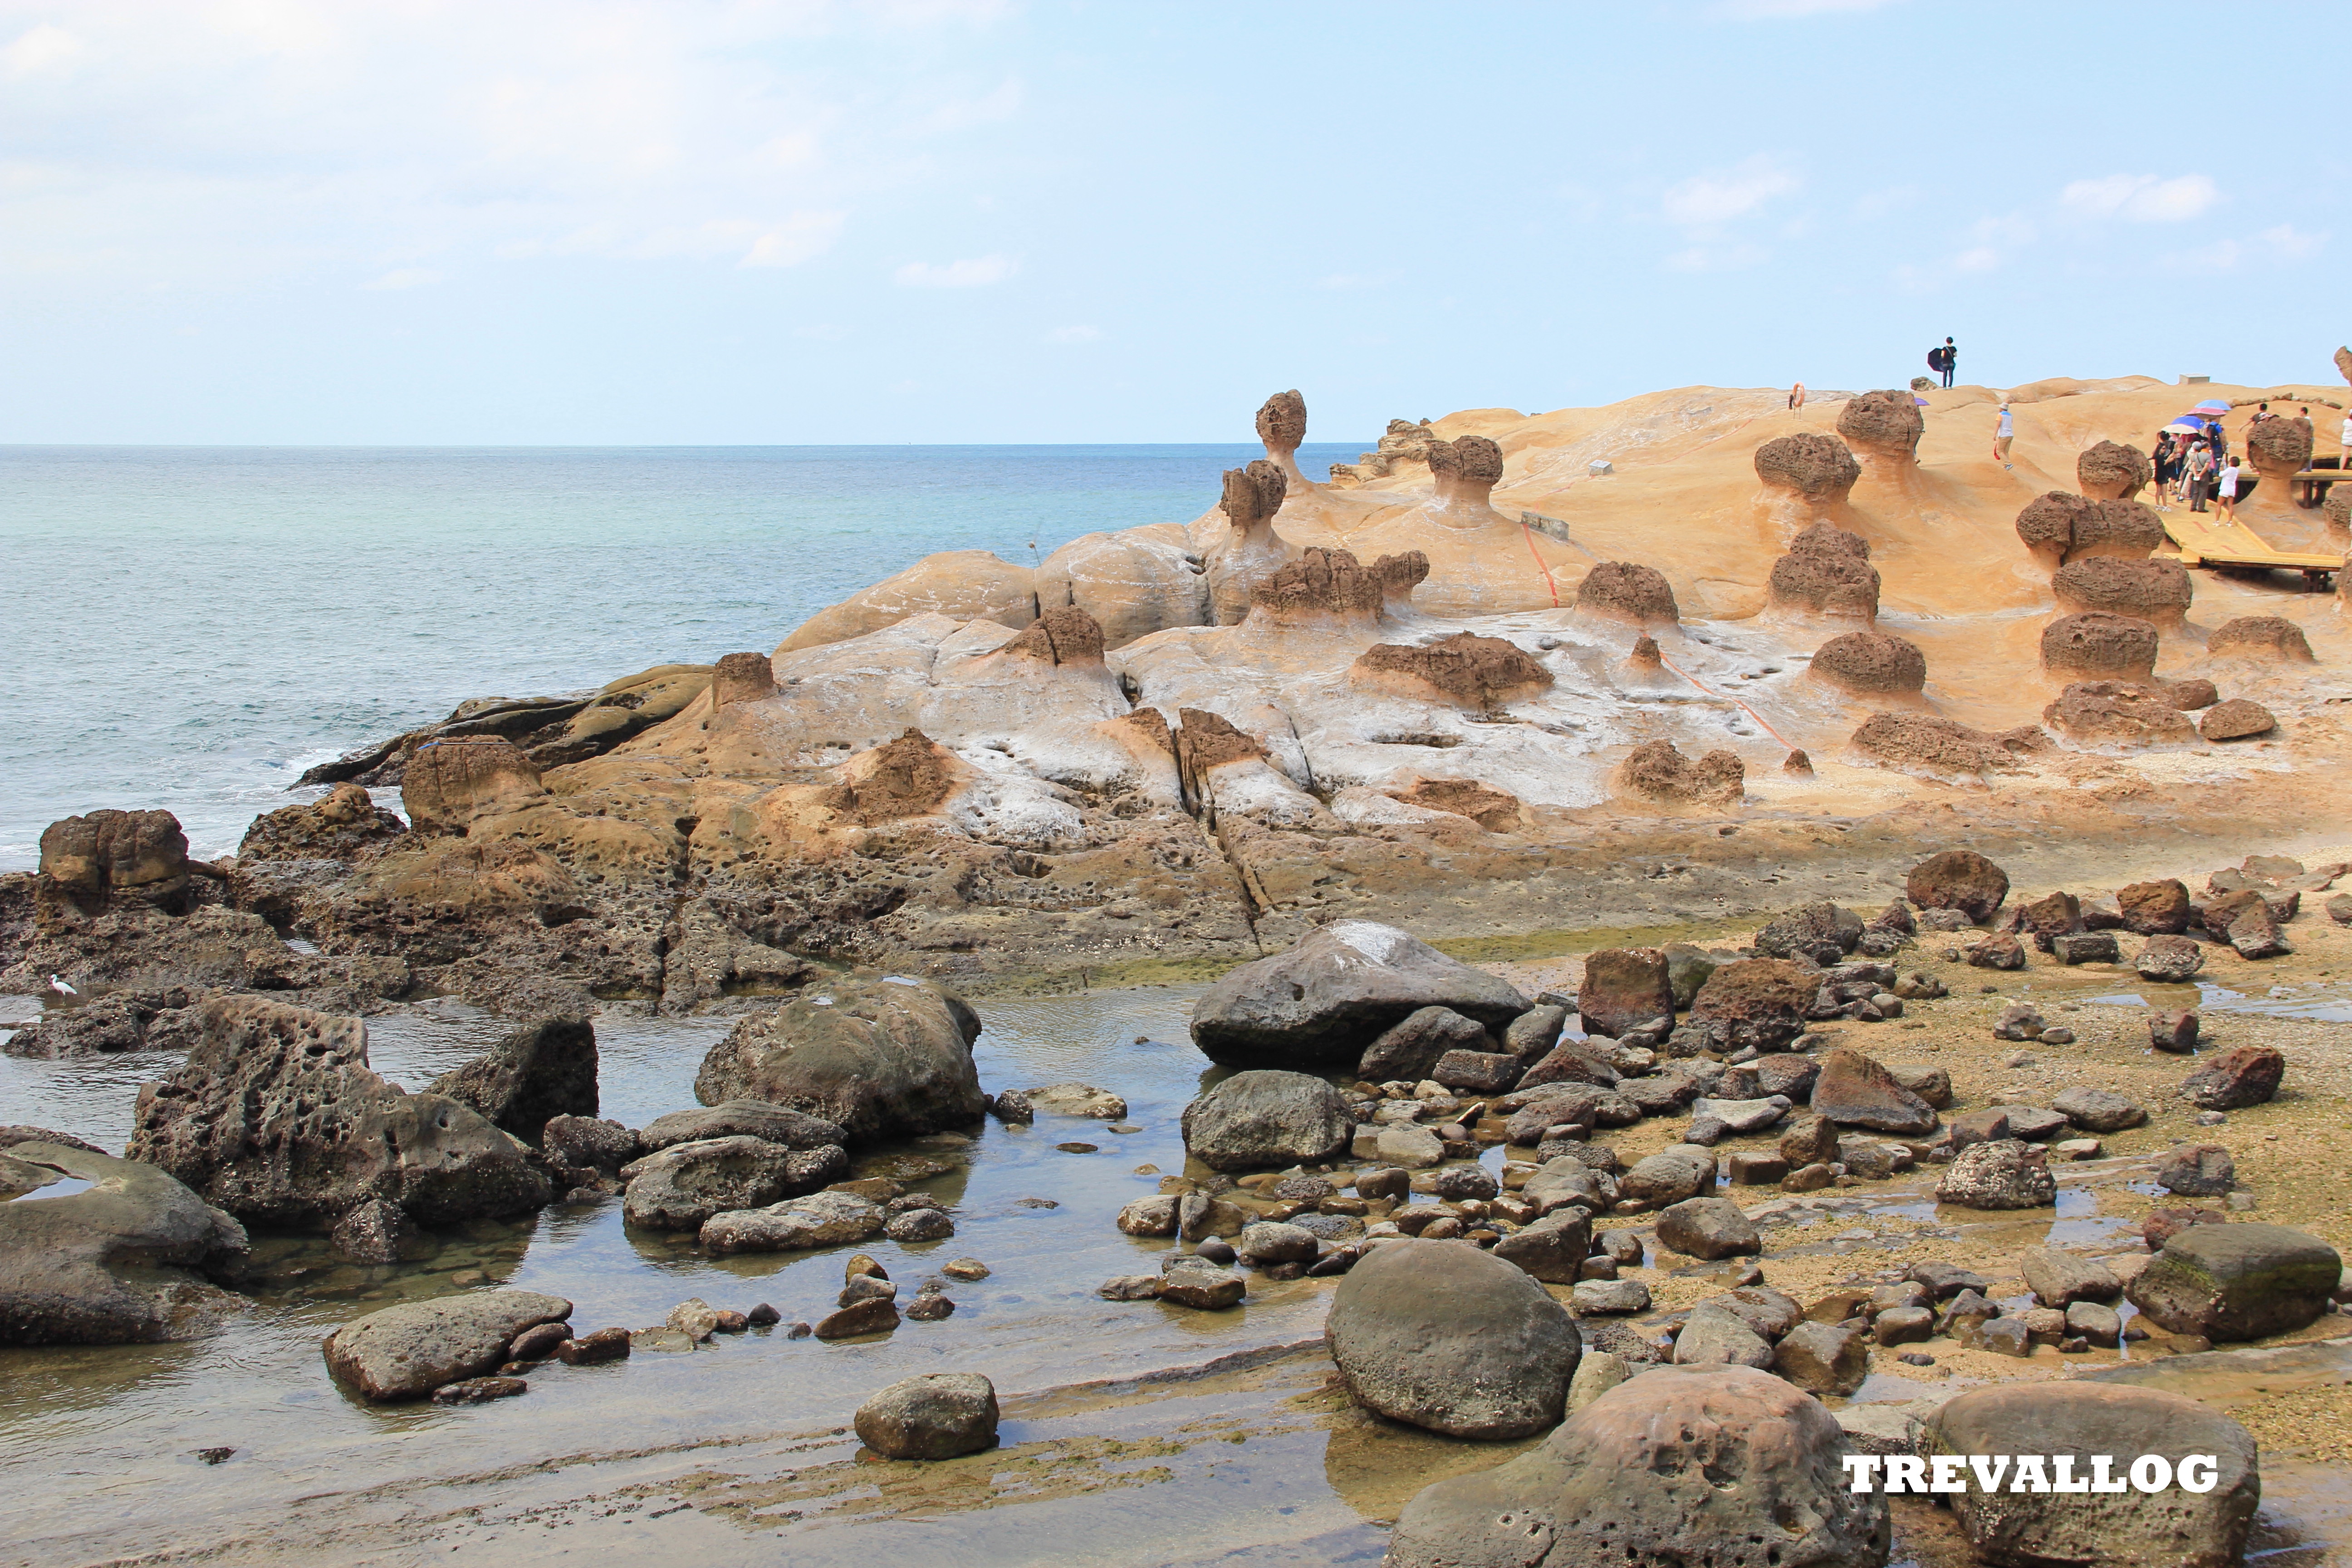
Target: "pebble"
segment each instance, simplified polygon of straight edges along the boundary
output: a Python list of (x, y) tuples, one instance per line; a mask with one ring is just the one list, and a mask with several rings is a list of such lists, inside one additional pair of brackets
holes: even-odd
[(808, 1337), (813, 1333), (813, 1325), (806, 1321), (795, 1321), (787, 1329), (786, 1335), (787, 1339), (797, 1339)]
[(1937, 1359), (1932, 1355), (1923, 1352), (1904, 1352), (1896, 1358), (1902, 1363), (1916, 1366), (1931, 1366), (1937, 1364)]
[(764, 1302), (757, 1305), (744, 1315), (748, 1324), (763, 1328), (776, 1323), (782, 1319), (779, 1310), (772, 1305)]
[(1061, 1206), (1059, 1201), (1039, 1197), (1030, 1196), (1014, 1200), (1014, 1206), (1043, 1209), (1055, 1209)]
[(1068, 1142), (1056, 1144), (1055, 1148), (1060, 1152), (1077, 1154), (1088, 1154), (1099, 1152), (1097, 1145), (1079, 1142)]
[(950, 1278), (967, 1281), (974, 1281), (990, 1277), (992, 1270), (977, 1258), (963, 1258), (951, 1260), (941, 1266), (941, 1272)]

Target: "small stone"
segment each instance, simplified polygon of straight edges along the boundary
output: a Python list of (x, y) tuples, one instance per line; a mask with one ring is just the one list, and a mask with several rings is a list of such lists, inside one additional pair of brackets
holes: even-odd
[(1934, 1355), (1922, 1352), (1905, 1352), (1897, 1356), (1897, 1361), (1905, 1364), (1922, 1367), (1932, 1366), (1937, 1363)]
[(794, 1340), (810, 1337), (813, 1331), (812, 1325), (805, 1321), (795, 1321), (790, 1325), (786, 1331), (786, 1338)]
[(1935, 1314), (1925, 1307), (1902, 1307), (1881, 1311), (1872, 1322), (1877, 1342), (1882, 1347), (1926, 1341), (1933, 1335)]
[(2171, 1011), (2161, 1010), (2149, 1013), (2147, 1026), (2151, 1045), (2158, 1050), (2175, 1054), (2186, 1054), (2193, 1051), (2199, 1042), (2200, 1025), (2199, 1015), (2192, 1011)]
[(817, 1338), (827, 1341), (889, 1331), (898, 1326), (901, 1315), (894, 1301), (887, 1299), (872, 1299), (844, 1308), (818, 1321), (813, 1331)]
[(629, 1331), (617, 1327), (606, 1327), (585, 1336), (571, 1339), (554, 1348), (554, 1355), (566, 1365), (580, 1366), (625, 1359), (631, 1354), (632, 1340)]
[(950, 1278), (967, 1281), (976, 1281), (990, 1277), (992, 1271), (985, 1264), (975, 1258), (964, 1258), (951, 1260), (941, 1266), (940, 1271)]
[(918, 1296), (916, 1300), (906, 1308), (903, 1314), (908, 1321), (931, 1321), (942, 1320), (951, 1315), (955, 1310), (956, 1304), (943, 1294), (925, 1293)]
[(837, 1307), (848, 1308), (866, 1300), (895, 1300), (898, 1293), (897, 1285), (877, 1275), (862, 1274), (851, 1276), (837, 1299)]
[(434, 1404), (448, 1405), (483, 1402), (519, 1395), (528, 1392), (529, 1384), (523, 1378), (509, 1376), (483, 1376), (448, 1384), (434, 1391), (430, 1397)]
[(748, 1324), (754, 1327), (767, 1327), (781, 1321), (781, 1315), (778, 1310), (770, 1304), (761, 1302), (744, 1314)]
[(2234, 1185), (2234, 1166), (2228, 1149), (2215, 1144), (2197, 1144), (2179, 1147), (2167, 1152), (2158, 1162), (2156, 1172), (2157, 1183), (2169, 1192), (2187, 1196), (2218, 1196), (2229, 1193)]

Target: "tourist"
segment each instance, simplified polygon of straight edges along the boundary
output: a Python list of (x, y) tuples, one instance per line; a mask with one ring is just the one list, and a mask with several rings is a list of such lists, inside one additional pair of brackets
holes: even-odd
[(2155, 490), (2158, 510), (2168, 510), (2164, 505), (2168, 493), (2177, 481), (2181, 465), (2175, 436), (2168, 432), (2160, 434), (2151, 451)]
[(2014, 437), (2012, 411), (2010, 404), (2004, 399), (1999, 406), (1996, 432), (1993, 446), (1994, 456), (2005, 469), (2014, 468), (2010, 460), (2010, 452)]
[(1801, 410), (1805, 404), (1805, 386), (1800, 380), (1793, 384), (1788, 398), (1788, 408), (1791, 411)]
[(2192, 443), (2187, 461), (2183, 487), (2191, 512), (2203, 512), (2207, 510), (2208, 488), (2213, 472), (2213, 459), (2210, 444), (2200, 439)]
[(2352, 457), (2352, 410), (2347, 410), (2339, 437), (2340, 447), (2347, 457)]
[(1941, 361), (1942, 388), (1948, 389), (1954, 385), (1957, 358), (1957, 350), (1952, 338), (1948, 335), (1941, 351)]
[(2239, 466), (2235, 458), (2225, 455), (2220, 458), (2221, 465), (2217, 478), (2217, 502), (2220, 514), (2223, 521), (2234, 523), (2234, 508), (2237, 497)]

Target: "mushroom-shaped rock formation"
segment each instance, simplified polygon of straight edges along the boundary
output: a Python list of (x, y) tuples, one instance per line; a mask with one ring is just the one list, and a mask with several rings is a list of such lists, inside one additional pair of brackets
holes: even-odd
[(1270, 461), (1283, 471), (1288, 482), (1304, 485), (1310, 483), (1297, 467), (1295, 454), (1303, 442), (1307, 428), (1307, 408), (1301, 393), (1294, 389), (1269, 395), (1255, 416), (1255, 427)]
[(1638, 745), (1615, 772), (1618, 784), (1628, 794), (1657, 801), (1682, 804), (1726, 804), (1738, 801), (1744, 794), (1744, 764), (1735, 753), (1722, 750), (1711, 751), (1695, 763), (1680, 752), (1670, 741), (1661, 739)]
[(1433, 514), (1439, 521), (1456, 521), (1467, 525), (1486, 522), (1493, 517), (1489, 493), (1503, 475), (1503, 458), (1499, 445), (1486, 437), (1468, 434), (1451, 442), (1433, 441), (1426, 454), (1435, 485), (1436, 505)]
[(1166, 524), (1081, 535), (1051, 553), (1034, 574), (1039, 613), (1066, 605), (1086, 611), (1101, 626), (1107, 647), (1116, 647), (1168, 627), (1213, 624), (1211, 596), (1202, 555), (1193, 548), (1181, 524)]
[(2279, 616), (2240, 616), (2224, 623), (2208, 640), (2208, 651), (2212, 655), (2311, 663), (2315, 657), (2302, 628), (2294, 622)]
[(2147, 456), (2136, 448), (2104, 439), (2083, 452), (2077, 460), (2077, 481), (2082, 495), (2092, 500), (2130, 500), (2153, 479), (2153, 464)]
[(1601, 562), (1588, 573), (1579, 589), (1575, 607), (1581, 612), (1640, 626), (1672, 626), (1678, 622), (1678, 608), (1671, 584), (1657, 569), (1640, 563), (1622, 562)]
[(1244, 468), (1224, 471), (1219, 509), (1229, 518), (1232, 529), (1209, 550), (1207, 577), (1213, 613), (1218, 625), (1238, 625), (1249, 615), (1255, 589), (1293, 561), (1296, 552), (1274, 531), (1274, 520), (1286, 495), (1286, 479), (1283, 470), (1265, 459), (1255, 459)]
[(2047, 625), (2041, 637), (2040, 650), (2042, 665), (2049, 672), (2145, 680), (2152, 674), (2158, 649), (2158, 629), (2147, 620), (2098, 611), (2065, 616)]
[(2066, 562), (2101, 556), (2142, 561), (2167, 541), (2160, 519), (2153, 508), (2137, 500), (2107, 500), (2085, 502), (2083, 512), (2075, 521)]
[(1359, 686), (1428, 701), (1441, 701), (1480, 710), (1497, 708), (1550, 688), (1554, 678), (1531, 656), (1508, 640), (1460, 632), (1423, 647), (1378, 644), (1360, 656), (1349, 671), (1350, 680)]
[(401, 786), (402, 803), (415, 829), (447, 832), (464, 828), (478, 818), (511, 811), (546, 797), (538, 766), (512, 742), (498, 737), (456, 737), (431, 741), (417, 748), (408, 760)]
[(2053, 572), (2063, 565), (2072, 547), (2076, 525), (2092, 503), (2083, 497), (2067, 491), (2048, 491), (2021, 509), (2015, 523), (2016, 532), (2037, 561)]
[(2097, 680), (2070, 683), (2058, 700), (2044, 708), (2043, 722), (2074, 742), (2095, 744), (2144, 745), (2189, 742), (2194, 733), (2189, 719), (2173, 703), (2168, 690), (2132, 681)]
[(177, 907), (188, 890), (190, 873), (185, 835), (174, 815), (163, 810), (126, 811), (108, 808), (51, 823), (40, 836), (38, 870), (42, 890), (68, 900), (89, 914), (101, 912), (115, 898), (126, 899), (170, 909)]
[(1103, 629), (1084, 609), (1066, 606), (1045, 612), (1037, 620), (998, 650), (1000, 657), (1026, 658), (1055, 666), (1103, 664), (1105, 643)]
[(2254, 469), (2266, 478), (2282, 479), (2306, 467), (2312, 456), (2315, 432), (2303, 419), (2280, 416), (2257, 418), (2245, 436), (2246, 452)]
[(1754, 458), (1755, 471), (1769, 491), (1783, 493), (1816, 510), (1845, 501), (1862, 471), (1853, 451), (1843, 441), (1820, 433), (1805, 432), (1774, 438), (1759, 447)]
[(776, 649), (776, 655), (850, 639), (930, 612), (959, 620), (988, 619), (1018, 630), (1036, 616), (1036, 587), (1032, 569), (1009, 563), (982, 550), (936, 552), (802, 623)]
[(1916, 645), (1901, 637), (1874, 630), (1846, 633), (1828, 640), (1815, 652), (1810, 668), (1813, 675), (1847, 692), (1858, 695), (1916, 693), (1923, 689), (1927, 668), (1924, 654)]
[(1399, 616), (1411, 607), (1412, 592), (1430, 575), (1430, 563), (1425, 552), (1416, 550), (1381, 555), (1372, 563), (1371, 573), (1381, 583), (1384, 611), (1391, 616)]
[(1924, 421), (1912, 394), (1906, 391), (1879, 390), (1846, 401), (1837, 421), (1837, 433), (1865, 464), (1907, 468), (1915, 463), (1916, 447), (1924, 429)]
[(970, 774), (970, 766), (919, 730), (909, 728), (895, 740), (853, 757), (842, 765), (840, 780), (826, 793), (824, 804), (841, 821), (866, 827), (934, 814)]
[(2352, 480), (2331, 485), (2322, 509), (2323, 518), (2327, 527), (2337, 531), (2352, 531)]
[(1868, 562), (1869, 547), (1864, 537), (1824, 521), (1813, 524), (1792, 540), (1789, 552), (1776, 562), (1769, 576), (1770, 601), (1777, 608), (1875, 621), (1881, 578)]
[(1371, 629), (1385, 601), (1381, 579), (1365, 570), (1349, 551), (1308, 547), (1297, 561), (1290, 562), (1251, 588), (1248, 623), (1254, 626), (1296, 628), (1328, 626)]
[(1947, 781), (1973, 780), (1991, 773), (2012, 771), (2019, 766), (2019, 752), (2048, 743), (2039, 731), (2030, 728), (1996, 736), (1948, 720), (1924, 714), (1882, 712), (1872, 715), (1854, 733), (1849, 743), (1857, 761), (1918, 776)]
[(1412, 806), (1467, 817), (1490, 832), (1513, 832), (1525, 824), (1524, 807), (1518, 797), (1475, 780), (1424, 778), (1417, 780), (1409, 788), (1387, 792), (1391, 798)]
[(760, 700), (773, 696), (777, 689), (771, 656), (757, 652), (739, 652), (723, 656), (714, 666), (710, 690), (713, 711), (740, 703)]
[(2069, 615), (2099, 612), (2134, 616), (2164, 627), (2179, 628), (2192, 601), (2193, 587), (2187, 572), (2176, 559), (2122, 560), (2108, 555), (2070, 562), (2053, 575), (2052, 585), (2059, 608)]

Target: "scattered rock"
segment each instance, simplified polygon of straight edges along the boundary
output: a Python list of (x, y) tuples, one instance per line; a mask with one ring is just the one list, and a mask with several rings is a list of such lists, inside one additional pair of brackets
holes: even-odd
[(1344, 1099), (1328, 1081), (1301, 1073), (1273, 1070), (1245, 1070), (1222, 1081), (1186, 1107), (1181, 1121), (1187, 1152), (1215, 1171), (1241, 1171), (1325, 1163), (1349, 1148), (1355, 1124)]
[(194, 1337), (240, 1301), (206, 1282), (206, 1274), (226, 1276), (242, 1265), (248, 1247), (243, 1227), (161, 1170), (62, 1142), (26, 1139), (8, 1144), (0, 1166), (14, 1165), (42, 1186), (64, 1178), (90, 1184), (65, 1195), (0, 1201), (0, 1344), (101, 1344), (175, 1341)]
[(507, 1357), (507, 1349), (522, 1331), (541, 1323), (560, 1322), (570, 1317), (572, 1304), (561, 1299), (522, 1290), (489, 1290), (390, 1307), (339, 1327), (324, 1342), (324, 1356), (330, 1372), (371, 1401), (383, 1402), (422, 1397), (442, 1385), (493, 1372)]
[(2210, 635), (2206, 647), (2210, 656), (2311, 663), (2315, 657), (2301, 626), (2281, 616), (2237, 616), (2225, 623)]
[(2113, 1302), (2122, 1292), (2122, 1283), (2112, 1271), (2098, 1262), (2047, 1247), (2028, 1247), (2020, 1256), (2021, 1271), (2029, 1289), (2044, 1307), (2064, 1310), (2078, 1301)]
[(1937, 1201), (1974, 1209), (2012, 1209), (2054, 1205), (2056, 1188), (2048, 1170), (2045, 1152), (2012, 1137), (1973, 1143), (1956, 1154), (1937, 1185)]
[(745, 1017), (705, 1058), (696, 1079), (696, 1097), (707, 1107), (745, 1099), (774, 1104), (835, 1123), (853, 1143), (919, 1136), (980, 1121), (987, 1104), (971, 1061), (971, 1044), (981, 1026), (969, 1006), (933, 985), (891, 979), (838, 976), (813, 984), (782, 1006)]
[(2095, 1132), (2114, 1132), (2144, 1124), (2147, 1119), (2145, 1110), (2128, 1097), (2111, 1091), (2078, 1085), (2062, 1091), (2053, 1100), (2051, 1109), (2064, 1116), (2072, 1125)]
[(2145, 978), (2168, 984), (2186, 982), (2203, 967), (2203, 951), (2192, 939), (2178, 935), (2158, 935), (2150, 937), (2133, 961), (2135, 969)]
[(1959, 849), (1938, 852), (1913, 868), (1906, 879), (1906, 894), (1912, 904), (1922, 910), (1956, 910), (1979, 924), (1990, 920), (2004, 900), (2010, 885), (2008, 877), (1996, 864), (1973, 851)]
[(889, 1216), (881, 1205), (855, 1193), (825, 1191), (761, 1207), (716, 1212), (701, 1224), (698, 1238), (703, 1247), (715, 1255), (795, 1250), (865, 1241), (882, 1232)]
[(2183, 1081), (2179, 1092), (2192, 1103), (2205, 1110), (2228, 1110), (2267, 1102), (2276, 1095), (2284, 1073), (2284, 1057), (2275, 1048), (2264, 1046), (2243, 1046), (2217, 1054)]
[(1936, 1112), (1924, 1100), (1901, 1086), (1888, 1070), (1870, 1057), (1847, 1047), (1834, 1047), (1822, 1058), (1822, 1069), (1811, 1092), (1811, 1108), (1814, 1112), (1842, 1125), (1861, 1126), (1883, 1132), (1916, 1133), (1932, 1131), (1937, 1123)]
[(1445, 955), (1397, 928), (1359, 921), (1339, 921), (1318, 928), (1285, 953), (1239, 966), (1211, 986), (1195, 1007), (1192, 1025), (1195, 1044), (1212, 1059), (1234, 1068), (1352, 1068), (1365, 1052), (1365, 1042), (1425, 1007), (1445, 1007), (1491, 1028), (1501, 1028), (1528, 1009), (1529, 1004), (1508, 984)]
[(1713, 969), (1694, 994), (1689, 1010), (1690, 1025), (1702, 1028), (1711, 1046), (1729, 1053), (1751, 1048), (1759, 1052), (1775, 1052), (1801, 1035), (1820, 983), (1818, 974), (1806, 964), (1784, 959), (1762, 958), (1725, 963)]
[(997, 1438), (999, 1406), (992, 1381), (977, 1373), (926, 1373), (891, 1384), (866, 1399), (855, 1413), (854, 1428), (861, 1443), (887, 1459), (940, 1460), (992, 1447)]
[(2234, 1164), (2228, 1150), (2218, 1144), (2192, 1144), (2174, 1148), (2158, 1159), (2155, 1180), (2167, 1190), (2184, 1196), (2219, 1196), (2230, 1193), (2234, 1186)]
[(899, 1325), (902, 1317), (893, 1299), (873, 1298), (839, 1310), (819, 1320), (813, 1328), (814, 1338), (828, 1341), (890, 1331)]
[(1740, 1255), (1760, 1255), (1762, 1248), (1759, 1233), (1737, 1203), (1724, 1197), (1695, 1197), (1673, 1205), (1660, 1213), (1655, 1229), (1660, 1245), (1685, 1255), (1712, 1261)]
[(1661, 738), (1638, 745), (1615, 772), (1616, 782), (1629, 795), (1671, 804), (1724, 805), (1738, 801), (1744, 795), (1744, 764), (1736, 753), (1724, 750), (1709, 751), (1695, 763), (1668, 741)]
[(467, 1105), (503, 1130), (534, 1147), (541, 1142), (544, 1125), (552, 1117), (594, 1118), (598, 1110), (598, 1058), (593, 1029), (583, 1017), (551, 1017), (526, 1025), (509, 1035), (493, 1051), (436, 1079), (425, 1090)]
[(1834, 1325), (1808, 1321), (1794, 1326), (1774, 1347), (1773, 1371), (1798, 1387), (1816, 1395), (1853, 1394), (1869, 1375), (1871, 1327), (1861, 1321)]
[(814, 1191), (848, 1174), (847, 1154), (835, 1144), (814, 1151), (797, 1151), (757, 1138), (730, 1137), (669, 1146), (633, 1162), (621, 1172), (626, 1184), (624, 1213), (628, 1224), (650, 1229), (698, 1230), (714, 1215), (726, 1211), (755, 1209)]
[(2159, 635), (2156, 626), (2138, 616), (2096, 611), (2063, 616), (2044, 627), (2039, 646), (2042, 668), (2052, 672), (2146, 681), (2151, 677), (2158, 650)]
[(1581, 1349), (1581, 1340), (1569, 1313), (1528, 1274), (1472, 1247), (1454, 1243), (1421, 1241), (1373, 1247), (1342, 1280), (1332, 1299), (1325, 1335), (1334, 1359), (1357, 1402), (1382, 1415), (1456, 1436), (1491, 1440), (1529, 1436), (1559, 1421)]
[(1365, 1050), (1355, 1069), (1360, 1079), (1368, 1082), (1416, 1081), (1431, 1078), (1439, 1061), (1451, 1052), (1486, 1052), (1494, 1042), (1483, 1025), (1447, 1007), (1430, 1006), (1418, 1009), (1379, 1036)]
[(2218, 703), (2207, 710), (2199, 726), (2199, 731), (2207, 742), (2222, 742), (2252, 738), (2271, 733), (2278, 728), (2275, 717), (2262, 705), (2244, 699), (2231, 699)]
[(1600, 949), (1587, 956), (1578, 999), (1579, 1012), (1588, 1033), (1616, 1038), (1663, 1016), (1672, 1017), (1674, 1002), (1667, 959), (1659, 949)]

